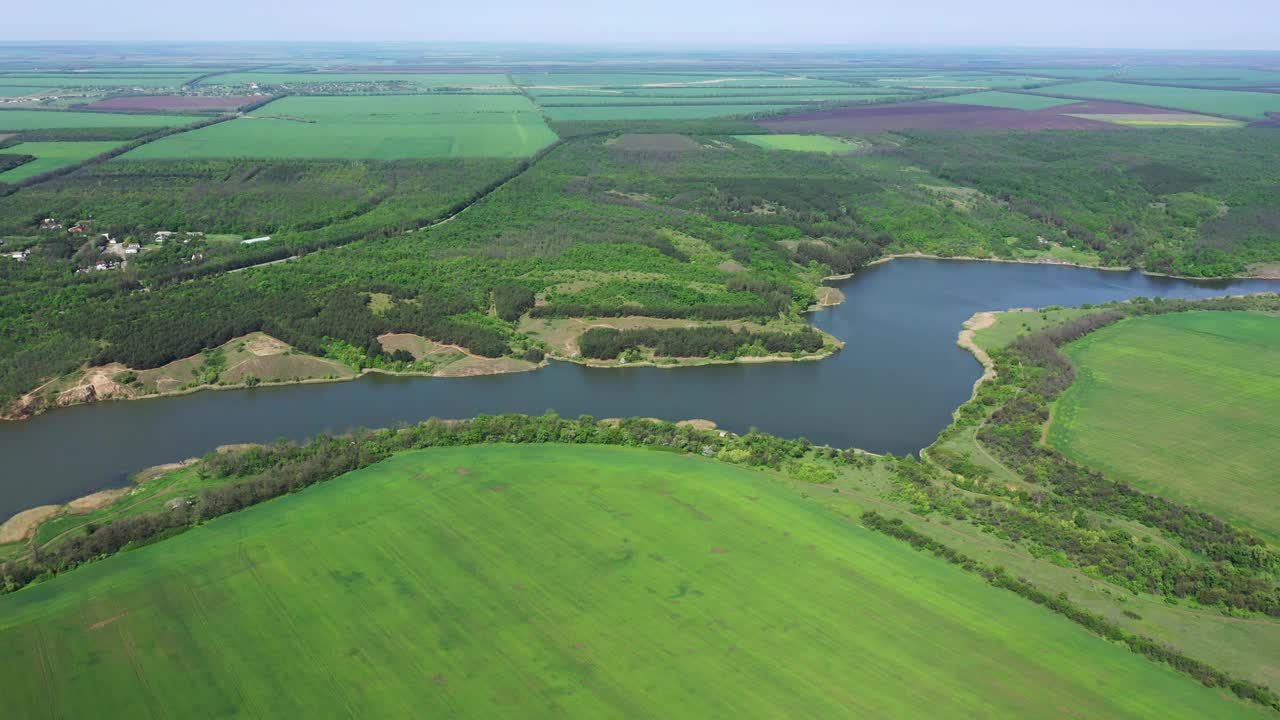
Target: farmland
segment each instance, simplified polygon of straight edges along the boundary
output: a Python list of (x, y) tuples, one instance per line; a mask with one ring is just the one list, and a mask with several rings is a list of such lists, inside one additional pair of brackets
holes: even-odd
[(1193, 112), (1253, 119), (1263, 119), (1267, 112), (1280, 112), (1280, 94), (1269, 93), (1156, 86), (1098, 81), (1087, 81), (1054, 86), (1036, 92), (1050, 95), (1143, 104)]
[(25, 142), (0, 150), (0, 154), (32, 155), (35, 159), (16, 168), (0, 174), (0, 182), (12, 183), (56, 169), (81, 162), (95, 156), (109, 151), (118, 146), (117, 142)]
[(1280, 432), (1280, 317), (1260, 314), (1191, 313), (1130, 320), (1092, 333), (1065, 349), (1079, 369), (1076, 382), (1057, 403), (1048, 438), (1051, 444), (1070, 456), (1146, 490), (1185, 502), (1256, 529), (1274, 541), (1280, 537), (1280, 516), (1272, 499), (1279, 490), (1274, 469), (1280, 461), (1280, 448), (1274, 440)]
[(112, 111), (163, 111), (167, 110), (184, 111), (234, 110), (250, 103), (263, 100), (263, 96), (244, 96), (142, 95), (141, 96), (115, 97), (99, 101), (85, 107), (86, 109)]
[(253, 72), (241, 73), (216, 74), (203, 79), (200, 84), (205, 86), (216, 85), (249, 85), (289, 87), (323, 84), (402, 83), (421, 88), (511, 88), (511, 84), (505, 75), (490, 73), (464, 73), (434, 74), (389, 72), (377, 73), (310, 72), (304, 73)]
[(167, 127), (185, 125), (194, 122), (193, 118), (176, 115), (160, 115), (24, 110), (1, 110), (0, 115), (0, 131), (48, 129), (139, 127)]
[(799, 112), (765, 120), (760, 123), (774, 132), (847, 134), (915, 129), (976, 130), (999, 129), (1042, 130), (1047, 129), (1115, 129), (1112, 125), (1098, 121), (1074, 117), (1060, 111), (1065, 106), (1036, 111), (961, 104), (958, 97), (954, 102), (934, 102), (930, 101), (843, 108), (810, 112)]
[(436, 714), (477, 718), (515, 712), (527, 717), (795, 715), (1060, 717), (1062, 708), (1095, 717), (1252, 717), (1258, 712), (1085, 632), (1081, 628), (890, 538), (869, 532), (794, 494), (771, 476), (711, 461), (641, 450), (548, 445), (437, 449), (408, 453), (305, 491), (204, 525), (177, 538), (111, 558), (0, 600), (0, 683), (10, 708), (99, 717), (240, 715), (332, 716), (357, 707), (367, 715)]
[(685, 120), (771, 113), (787, 109), (795, 105), (762, 105), (750, 104), (744, 105), (725, 104), (721, 105), (688, 105), (592, 106), (546, 107), (546, 115), (550, 120), (563, 122), (586, 121), (677, 119)]
[(1076, 102), (1072, 100), (1031, 95), (1027, 94), (995, 91), (987, 91), (940, 98), (936, 101), (954, 103), (966, 105), (975, 105), (1032, 111), (1051, 108)]
[(407, 95), (368, 97), (288, 97), (255, 110), (251, 116), (171, 137), (142, 147), (126, 155), (131, 159), (212, 158), (353, 158), (382, 159), (473, 157), (524, 157), (556, 140), (528, 99), (515, 95)]

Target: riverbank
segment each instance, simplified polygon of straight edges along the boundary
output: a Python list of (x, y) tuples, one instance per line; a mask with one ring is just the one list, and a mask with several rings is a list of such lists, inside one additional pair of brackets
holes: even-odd
[[(887, 263), (899, 259), (923, 259), (949, 261), (1002, 263), (1010, 264), (1070, 267), (1111, 272), (1138, 272), (1145, 276), (1165, 278), (1194, 282), (1210, 282), (1240, 280), (1273, 280), (1280, 279), (1280, 264), (1259, 263), (1254, 265), (1264, 268), (1253, 274), (1244, 274), (1206, 277), (1154, 272), (1142, 268), (1122, 266), (1111, 266), (1074, 262), (1047, 255), (1030, 258), (1005, 258), (993, 256), (984, 257), (974, 256), (947, 256), (917, 252), (893, 254), (882, 256), (866, 264), (863, 269)], [(822, 277), (822, 282), (847, 280), (853, 278), (857, 272)]]

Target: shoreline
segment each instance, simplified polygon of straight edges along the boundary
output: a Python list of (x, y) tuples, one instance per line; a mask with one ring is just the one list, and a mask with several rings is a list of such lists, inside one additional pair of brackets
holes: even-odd
[[(923, 259), (964, 262), (986, 262), (1031, 265), (1043, 265), (1060, 266), (1114, 272), (1138, 272), (1146, 276), (1159, 277), (1192, 282), (1216, 282), (1236, 280), (1280, 280), (1277, 276), (1244, 274), (1238, 275), (1202, 277), (1153, 272), (1140, 268), (1086, 264), (1046, 257), (1046, 259), (1015, 259), (1011, 258), (967, 256), (944, 256), (919, 252), (899, 253), (882, 256), (866, 264), (863, 269), (886, 263), (898, 259)], [(856, 276), (857, 272), (822, 277), (820, 282), (848, 280)]]
[[(348, 377), (320, 378), (259, 383), (252, 386), (244, 384), (224, 385), (205, 385), (168, 392), (126, 397), (112, 397), (86, 402), (75, 402), (59, 406), (45, 407), (33, 413), (0, 412), (0, 422), (17, 422), (27, 420), (54, 410), (109, 401), (125, 401), (175, 397), (210, 390), (237, 390), (354, 381), (368, 373), (377, 373), (389, 376), (461, 378), (536, 371), (546, 366), (550, 360), (573, 363), (588, 367), (612, 369), (631, 367), (654, 367), (669, 369), (719, 364), (811, 361), (825, 359), (844, 347), (844, 342), (834, 337), (838, 344), (837, 350), (799, 358), (787, 356), (766, 356), (758, 358), (738, 358), (732, 361), (704, 359), (696, 362), (667, 364), (645, 361), (625, 365), (549, 355), (542, 363), (529, 368), (477, 372), (465, 375), (454, 375), (415, 371), (396, 372), (378, 368), (365, 368)], [(1053, 259), (1016, 259), (968, 256), (944, 256), (913, 252), (886, 255), (872, 261), (858, 271), (900, 259), (922, 259), (963, 262), (986, 262), (1031, 265), (1049, 265), (1115, 272), (1139, 272), (1144, 275), (1193, 282), (1215, 282), (1235, 280), (1280, 280), (1263, 275), (1245, 275), (1210, 277), (1192, 277), (1150, 272), (1136, 268), (1090, 265)], [(845, 300), (842, 292), (838, 297), (828, 294), (828, 302), (817, 301), (800, 314), (805, 315), (842, 304)], [(821, 277), (819, 283), (848, 280), (857, 276), (856, 272)], [(57, 378), (30, 390), (28, 395), (39, 390)], [(957, 341), (962, 347), (978, 356), (978, 353)]]
[[(82, 401), (44, 407), (36, 412), (22, 414), (0, 413), (0, 422), (22, 422), (54, 411), (106, 402), (137, 401), (180, 397), (206, 391), (230, 391), (317, 384), (353, 382), (367, 375), (376, 374), (392, 377), (413, 377), (452, 380), (477, 377), (535, 372), (548, 366), (551, 361), (570, 363), (586, 367), (605, 369), (624, 369), (634, 367), (655, 367), (661, 369), (675, 369), (713, 365), (745, 364), (775, 362), (796, 362), (824, 360), (833, 355), (845, 346), (844, 342), (823, 332), (836, 344), (834, 349), (796, 358), (789, 355), (750, 356), (727, 360), (714, 360), (710, 358), (690, 358), (691, 362), (678, 362), (674, 364), (660, 364), (650, 360), (626, 364), (547, 355), (543, 362), (526, 368), (494, 370), (463, 374), (442, 374), (438, 372), (408, 371), (393, 371), (380, 368), (365, 368), (348, 377), (318, 378), (257, 383), (251, 386), (246, 384), (204, 385), (166, 392), (121, 397), (111, 396), (86, 402)], [(45, 383), (30, 392), (35, 392), (49, 383)]]

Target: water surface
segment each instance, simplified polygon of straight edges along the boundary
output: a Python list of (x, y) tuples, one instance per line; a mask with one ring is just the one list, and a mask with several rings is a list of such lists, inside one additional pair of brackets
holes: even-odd
[(844, 304), (814, 313), (812, 323), (849, 343), (841, 353), (820, 362), (727, 365), (672, 369), (648, 368), (594, 369), (561, 362), (531, 373), (458, 379), (416, 378), (369, 375), (352, 382), (204, 392), (175, 397), (95, 404), (55, 410), (28, 421), (0, 423), (0, 519), (37, 504), (59, 503), (124, 482), (128, 475), (144, 467), (202, 454), (221, 444), (307, 438), (318, 433), (415, 422), (434, 416), (450, 418), (505, 412), (539, 414), (552, 408), (564, 416), (706, 418), (739, 433), (750, 428), (831, 445), (905, 454), (927, 446), (949, 422), (952, 409), (966, 400), (982, 369), (971, 355), (954, 345), (961, 323), (977, 311), (1107, 302), (1139, 296), (1205, 297), (1224, 294), (1280, 290), (1280, 282), (1256, 280), (1193, 282), (1125, 273), (1056, 266), (912, 259), (877, 265), (838, 285), (848, 297)]

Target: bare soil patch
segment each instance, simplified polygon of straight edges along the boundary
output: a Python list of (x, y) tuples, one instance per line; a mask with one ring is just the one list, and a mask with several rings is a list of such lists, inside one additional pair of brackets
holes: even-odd
[(110, 506), (129, 492), (131, 488), (125, 487), (100, 491), (71, 501), (67, 506), (68, 511), (74, 514), (82, 514)]
[(144, 469), (133, 476), (133, 481), (138, 484), (144, 483), (176, 470), (186, 467), (198, 460), (195, 458), (190, 458), (179, 462), (162, 464), (149, 467)]
[(744, 272), (748, 269), (734, 260), (728, 260), (721, 263), (717, 266), (718, 269), (725, 272), (738, 273)]
[(86, 110), (128, 111), (185, 110), (197, 111), (202, 110), (234, 110), (254, 102), (263, 100), (263, 96), (194, 96), (172, 95), (155, 95), (153, 96), (118, 97), (99, 101), (85, 106)]
[(6, 544), (18, 542), (28, 539), (33, 535), (37, 527), (45, 521), (59, 514), (62, 509), (59, 505), (46, 505), (29, 509), (18, 513), (10, 518), (0, 526), (0, 544)]
[(843, 303), (846, 297), (842, 291), (834, 287), (820, 286), (815, 290), (816, 305), (823, 307), (835, 306)]
[(624, 134), (609, 143), (610, 147), (619, 150), (639, 152), (678, 153), (701, 149), (700, 145), (690, 137), (679, 134), (667, 133), (665, 134)]
[(685, 427), (690, 427), (701, 430), (711, 430), (716, 428), (717, 424), (712, 421), (698, 418), (679, 421), (675, 424), (678, 426)]
[(99, 630), (121, 619), (127, 615), (127, 613), (120, 613), (104, 620), (93, 623), (89, 627), (90, 630)]

